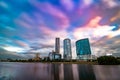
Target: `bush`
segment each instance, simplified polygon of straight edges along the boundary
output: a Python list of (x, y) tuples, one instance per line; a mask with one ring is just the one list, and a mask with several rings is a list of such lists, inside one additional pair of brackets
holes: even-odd
[(115, 57), (111, 56), (102, 56), (98, 58), (97, 59), (98, 63), (102, 65), (115, 65), (119, 64), (119, 62)]

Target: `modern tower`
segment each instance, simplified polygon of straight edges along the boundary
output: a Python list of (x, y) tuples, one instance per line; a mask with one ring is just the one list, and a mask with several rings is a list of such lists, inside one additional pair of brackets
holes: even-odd
[(69, 60), (73, 58), (72, 57), (71, 44), (71, 40), (67, 38), (68, 39), (64, 39), (63, 43), (64, 49), (64, 56), (63, 54), (64, 59), (65, 59)]
[(56, 53), (60, 53), (60, 38), (56, 38), (55, 43), (55, 51)]
[(91, 55), (91, 52), (89, 40), (90, 39), (86, 38), (84, 39), (83, 39), (76, 41), (76, 49), (77, 57), (80, 59), (84, 59), (87, 58), (85, 59), (89, 58), (85, 56)]

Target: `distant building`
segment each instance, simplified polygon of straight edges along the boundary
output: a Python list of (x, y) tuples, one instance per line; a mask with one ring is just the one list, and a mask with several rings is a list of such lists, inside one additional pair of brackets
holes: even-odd
[(93, 60), (97, 59), (97, 56), (93, 55), (91, 55), (91, 59)]
[(56, 38), (55, 43), (55, 51), (56, 53), (60, 53), (60, 38)]
[(64, 39), (63, 44), (64, 48), (63, 46), (64, 50), (63, 48), (64, 52), (64, 56), (63, 54), (64, 59), (68, 60), (72, 59), (72, 55), (71, 46), (71, 40), (69, 39)]
[(120, 57), (120, 53), (112, 53), (111, 57), (112, 56), (117, 57)]
[(87, 38), (83, 39), (76, 41), (76, 49), (77, 57), (78, 59), (82, 59), (87, 60), (85, 59), (90, 59), (91, 55), (91, 52), (89, 40), (90, 39)]
[(49, 53), (49, 59), (52, 60), (60, 60), (61, 58), (61, 54), (57, 53), (53, 51)]
[(36, 55), (32, 60), (36, 61), (40, 61), (41, 59), (39, 56), (38, 52)]

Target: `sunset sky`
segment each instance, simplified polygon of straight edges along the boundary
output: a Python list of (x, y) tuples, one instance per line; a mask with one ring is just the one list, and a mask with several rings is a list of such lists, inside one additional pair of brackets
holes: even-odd
[(92, 54), (98, 56), (100, 56), (109, 53), (120, 53), (120, 0), (0, 0), (0, 59), (2, 58), (6, 58), (11, 57), (9, 58), (22, 57), (27, 58), (31, 57), (38, 52), (40, 53), (40, 56), (45, 56), (54, 49), (55, 42), (55, 38), (58, 37), (61, 39), (61, 54), (63, 54), (63, 41), (66, 37), (67, 38), (71, 39), (72, 43), (72, 54), (74, 59), (76, 56), (75, 41), (85, 38), (89, 38), (91, 46)]

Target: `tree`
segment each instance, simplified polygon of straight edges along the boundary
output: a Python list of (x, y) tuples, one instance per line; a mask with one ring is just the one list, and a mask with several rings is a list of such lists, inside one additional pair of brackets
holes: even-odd
[(119, 64), (119, 62), (115, 57), (111, 56), (102, 56), (98, 58), (97, 59), (98, 63), (102, 65), (115, 65)]

